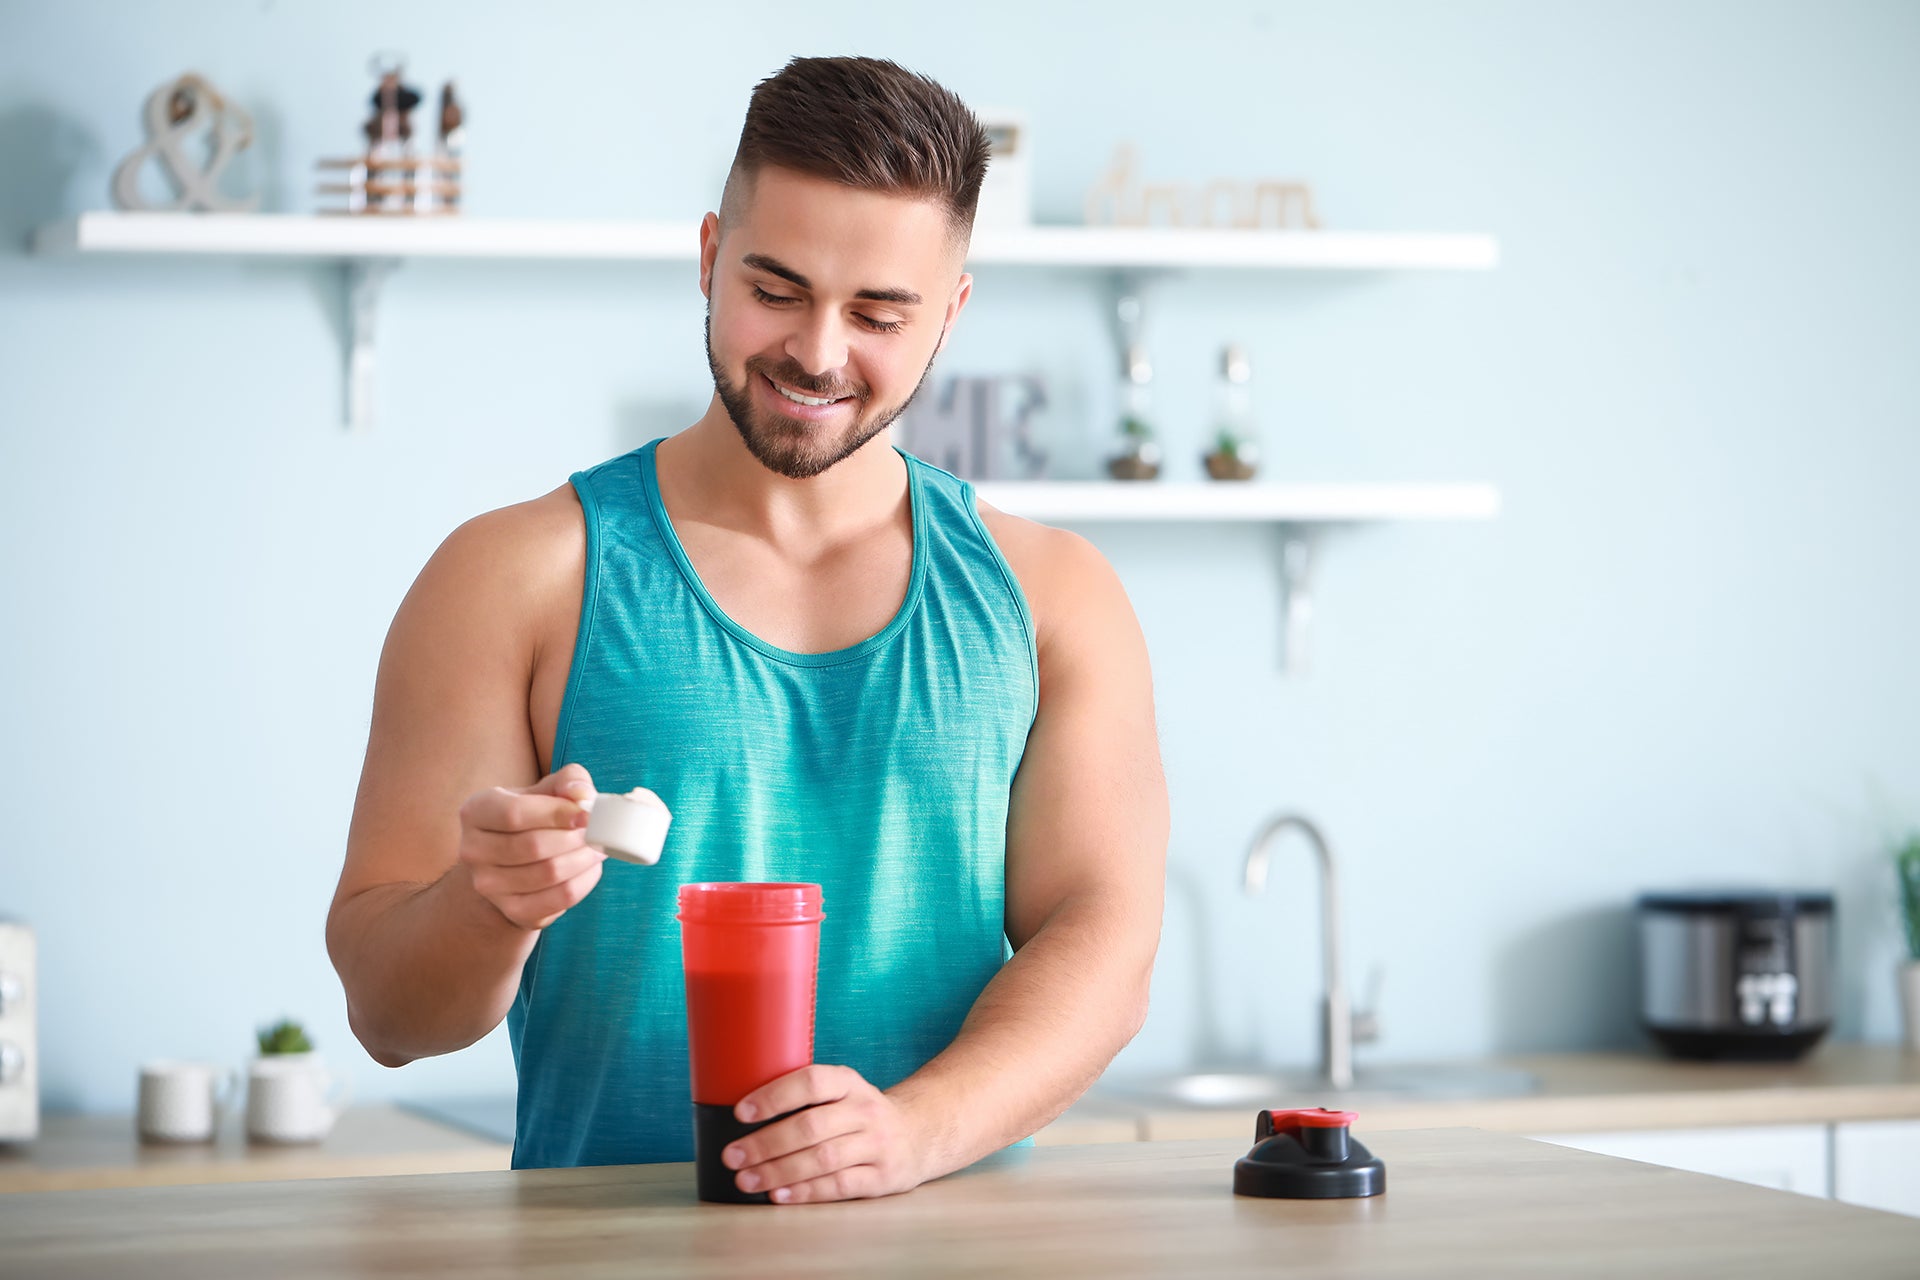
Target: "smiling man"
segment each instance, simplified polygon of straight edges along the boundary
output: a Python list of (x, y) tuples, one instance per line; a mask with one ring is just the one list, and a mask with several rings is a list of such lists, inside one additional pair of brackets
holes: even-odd
[[(1087, 542), (981, 504), (970, 486), (894, 447), (890, 433), (964, 309), (973, 285), (963, 266), (988, 149), (983, 129), (956, 96), (884, 60), (799, 58), (756, 88), (719, 208), (699, 230), (713, 402), (686, 430), (584, 471), (546, 496), (469, 520), (434, 554), (396, 614), (379, 666), (370, 741), (327, 935), (357, 1037), (389, 1066), (467, 1046), (507, 1018), (519, 1075), (515, 1167), (685, 1160), (692, 1156), (685, 1004), (674, 899), (683, 882), (765, 880), (819, 882), (824, 901), (814, 1066), (762, 1085), (735, 1109), (742, 1122), (785, 1116), (727, 1148), (739, 1187), (793, 1203), (900, 1193), (1033, 1133), (1077, 1098), (1143, 1023), (1160, 921), (1168, 818), (1142, 633), (1114, 573)], [(656, 790), (675, 817), (658, 866), (612, 865), (584, 841), (582, 797), (639, 786)]]

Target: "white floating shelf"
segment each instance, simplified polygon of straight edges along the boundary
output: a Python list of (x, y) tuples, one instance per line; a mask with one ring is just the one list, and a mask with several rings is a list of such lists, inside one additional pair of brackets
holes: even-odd
[(1382, 270), (1415, 269), (1491, 269), (1499, 263), (1497, 239), (1485, 234), (1088, 227), (1035, 227), (1018, 230), (976, 229), (968, 264), (1053, 265), (1116, 269), (1215, 268)]
[(1247, 482), (987, 482), (975, 486), (982, 500), (1011, 514), (1042, 521), (1261, 521), (1284, 523), (1409, 520), (1487, 520), (1499, 515), (1499, 489), (1489, 484), (1274, 484)]
[(698, 250), (697, 225), (601, 221), (502, 220), (464, 217), (415, 217), (95, 212), (39, 228), (34, 245), (39, 253), (125, 254), (171, 254), (317, 260), (433, 258), (463, 259), (693, 261)]
[[(345, 365), (348, 426), (363, 430), (373, 419), (374, 324), (381, 286), (400, 262), (410, 259), (693, 263), (698, 253), (698, 223), (242, 214), (93, 212), (41, 226), (33, 235), (34, 251), (49, 255), (184, 255), (327, 263), (341, 267), (349, 331)], [(1282, 530), (1283, 670), (1305, 664), (1317, 528), (1340, 522), (1492, 519), (1500, 509), (1499, 492), (1491, 485), (1042, 482), (1003, 482), (978, 485), (982, 499), (1010, 513), (1044, 521), (1265, 521)], [(1139, 283), (1152, 274), (1189, 269), (1317, 270), (1492, 269), (1499, 261), (1498, 243), (1490, 235), (1362, 232), (1040, 226), (1014, 229), (979, 228), (973, 239), (968, 265), (1055, 267), (1111, 272), (1117, 282), (1124, 340), (1139, 323)]]
[[(420, 217), (94, 212), (40, 227), (33, 244), (40, 254), (175, 254), (318, 260), (418, 258), (693, 262), (698, 254), (698, 223)], [(1120, 270), (1210, 268), (1384, 270), (1395, 269), (1491, 269), (1499, 262), (1496, 238), (1480, 234), (1042, 226), (1022, 229), (979, 228), (974, 237), (969, 265), (1061, 266)]]

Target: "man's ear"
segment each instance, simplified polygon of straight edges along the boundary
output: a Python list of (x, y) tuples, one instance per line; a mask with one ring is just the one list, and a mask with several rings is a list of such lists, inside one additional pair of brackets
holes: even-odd
[(717, 257), (720, 237), (717, 214), (710, 212), (703, 217), (700, 229), (699, 285), (704, 297), (711, 299), (712, 274)]
[(934, 353), (934, 358), (938, 356), (943, 349), (948, 336), (970, 297), (972, 280), (970, 274), (962, 273), (951, 296), (944, 315), (942, 332)]

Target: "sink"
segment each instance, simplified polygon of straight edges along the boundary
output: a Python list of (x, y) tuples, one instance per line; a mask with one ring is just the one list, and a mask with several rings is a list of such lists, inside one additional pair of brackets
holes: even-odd
[(1524, 1095), (1537, 1091), (1538, 1079), (1524, 1071), (1475, 1063), (1437, 1063), (1355, 1068), (1355, 1083), (1345, 1090), (1333, 1089), (1313, 1070), (1265, 1071), (1232, 1068), (1100, 1081), (1098, 1092), (1112, 1097), (1196, 1108), (1230, 1108), (1328, 1105), (1336, 1102), (1346, 1109), (1376, 1103), (1489, 1098)]

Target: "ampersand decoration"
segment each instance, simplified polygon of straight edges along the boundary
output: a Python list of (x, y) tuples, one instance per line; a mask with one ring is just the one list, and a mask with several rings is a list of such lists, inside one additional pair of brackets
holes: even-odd
[[(177, 211), (181, 210), (250, 211), (258, 206), (258, 194), (238, 199), (224, 195), (217, 189), (221, 175), (231, 158), (253, 141), (253, 124), (249, 114), (226, 100), (205, 77), (190, 72), (156, 89), (147, 100), (144, 114), (149, 140), (124, 159), (114, 173), (111, 191), (118, 207), (128, 210)], [(159, 157), (178, 196), (171, 204), (151, 204), (142, 198), (139, 188), (140, 171), (148, 158)], [(185, 150), (186, 141), (205, 130), (213, 143), (205, 168), (196, 166)]]

